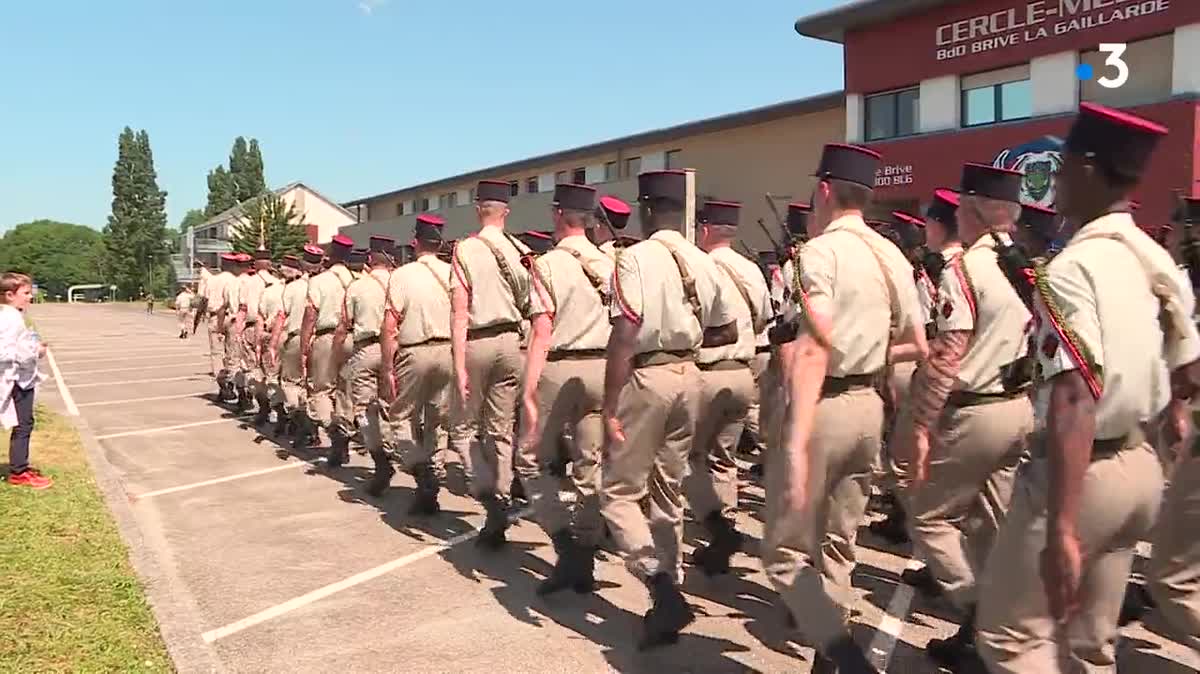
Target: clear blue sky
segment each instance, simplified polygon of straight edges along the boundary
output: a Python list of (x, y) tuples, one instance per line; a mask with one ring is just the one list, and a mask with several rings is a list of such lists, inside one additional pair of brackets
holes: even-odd
[(0, 15), (0, 122), (0, 175), (0, 230), (31, 219), (48, 218), (102, 227), (109, 211), (117, 135), (125, 124), (149, 131), (161, 188), (168, 191), (169, 222), (173, 227), (187, 210), (205, 205), (207, 171), (225, 160), (235, 135), (259, 138), (271, 187), (301, 179), (338, 201), (612, 137), (838, 89), (842, 86), (841, 46), (801, 38), (791, 29), (795, 17), (843, 4), (846, 0), (755, 0), (748, 2), (661, 0), (610, 0), (606, 2), (346, 0), (62, 0), (6, 3)]

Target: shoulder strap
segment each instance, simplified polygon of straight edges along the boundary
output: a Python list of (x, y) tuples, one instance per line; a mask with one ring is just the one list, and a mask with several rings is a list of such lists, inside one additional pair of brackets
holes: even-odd
[(443, 280), (431, 264), (424, 261), (417, 261), (428, 270), (435, 280), (443, 289), (449, 298), (452, 295), (451, 290), (447, 282)]
[[(527, 308), (528, 298), (523, 296), (518, 286), (515, 275), (507, 259), (494, 243), (481, 236), (475, 238), (483, 243), (492, 253), (496, 261), (500, 273), (511, 290), (519, 311), (523, 316), (528, 313)], [(519, 247), (517, 252), (520, 253)]]
[(681, 254), (672, 246), (660, 239), (649, 239), (655, 241), (668, 250), (674, 260), (681, 278), (684, 294), (695, 316), (703, 328), (703, 321), (701, 320), (702, 308), (697, 292), (695, 280)]
[(965, 264), (964, 253), (958, 253), (951, 261), (951, 266), (955, 273), (957, 281), (967, 301), (972, 317), (973, 322), (977, 320), (977, 301), (973, 283)]
[(580, 252), (572, 248), (563, 246), (559, 249), (564, 250), (574, 257), (596, 292), (598, 293), (604, 305), (608, 306), (610, 302), (610, 297), (604, 281), (586, 262)]
[(730, 279), (738, 290), (749, 311), (752, 321), (752, 330), (757, 334), (759, 323), (759, 315), (752, 301), (747, 289), (738, 279), (737, 275), (732, 267), (726, 263), (716, 258), (713, 258), (715, 263), (719, 266)]
[(890, 273), (889, 268), (878, 252), (868, 239), (860, 233), (849, 228), (848, 232), (860, 239), (871, 253), (883, 275), (888, 295), (891, 317), (890, 322), (894, 323), (899, 312), (899, 298), (895, 283)]

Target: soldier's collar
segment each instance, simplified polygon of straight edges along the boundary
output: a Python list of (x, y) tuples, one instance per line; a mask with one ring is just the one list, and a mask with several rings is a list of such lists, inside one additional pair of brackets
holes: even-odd
[(674, 238), (679, 239), (685, 239), (682, 233), (673, 229), (660, 229), (650, 235), (650, 239)]
[(845, 230), (857, 228), (862, 229), (870, 229), (865, 223), (861, 214), (847, 214), (834, 219), (825, 229), (823, 233), (827, 233), (841, 230)]

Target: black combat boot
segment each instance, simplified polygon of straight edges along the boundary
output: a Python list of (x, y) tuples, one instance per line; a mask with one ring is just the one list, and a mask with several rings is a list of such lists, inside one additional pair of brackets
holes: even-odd
[(1144, 586), (1131, 581), (1127, 585), (1118, 621), (1119, 626), (1123, 627), (1133, 622), (1139, 621), (1145, 613), (1156, 607), (1156, 603)]
[(906, 526), (906, 513), (901, 505), (897, 502), (884, 520), (873, 522), (868, 529), (874, 534), (882, 538), (892, 545), (902, 545), (911, 541)]
[(416, 483), (416, 490), (415, 497), (408, 511), (408, 515), (423, 516), (432, 516), (440, 513), (440, 505), (438, 501), (438, 494), (440, 487), (438, 480), (430, 463), (421, 463), (414, 467), (412, 472)]
[(528, 497), (522, 481), (519, 476), (514, 476), (513, 480), (510, 486), (510, 499), (514, 504), (517, 502), (528, 503)]
[(313, 438), (312, 423), (303, 412), (296, 412), (293, 417), (293, 424), (294, 432), (292, 444), (293, 451), (303, 451), (308, 449)]
[(978, 656), (975, 650), (974, 640), (975, 636), (975, 611), (972, 606), (968, 611), (958, 631), (948, 639), (933, 639), (928, 642), (926, 652), (929, 658), (941, 666), (952, 671), (957, 671), (978, 660)]
[(569, 588), (580, 594), (594, 591), (594, 551), (579, 544), (569, 530), (565, 528), (551, 535), (551, 537), (557, 557), (552, 573), (537, 587), (537, 595), (544, 596)]
[(326, 466), (333, 468), (339, 468), (344, 465), (349, 461), (349, 450), (350, 438), (343, 433), (338, 428), (334, 427), (329, 429), (329, 433), (331, 446), (326, 456)]
[(919, 569), (907, 569), (901, 573), (901, 582), (912, 587), (924, 596), (928, 598), (936, 598), (941, 596), (942, 589), (927, 566)]
[(381, 451), (375, 451), (371, 453), (374, 464), (374, 472), (371, 479), (366, 487), (367, 493), (374, 497), (379, 497), (387, 490), (390, 485), (391, 480), (395, 472), (387, 455)]
[(255, 426), (263, 426), (269, 423), (271, 408), (269, 400), (264, 397), (257, 398), (258, 409), (253, 422)]
[(815, 656), (812, 674), (879, 674), (878, 669), (873, 666), (860, 646), (856, 644), (850, 636), (846, 635), (831, 644), (822, 652), (818, 651)]
[(497, 550), (506, 544), (506, 531), (509, 525), (507, 513), (507, 507), (503, 499), (494, 494), (486, 494), (479, 497), (487, 512), (485, 523), (476, 540), (476, 546), (492, 550)]
[(651, 577), (648, 582), (653, 604), (644, 616), (643, 623), (643, 633), (638, 645), (639, 650), (647, 650), (660, 646), (673, 644), (678, 641), (679, 632), (695, 620), (695, 615), (677, 586), (667, 573), (660, 572)]
[(284, 406), (280, 404), (274, 407), (276, 414), (276, 423), (272, 432), (275, 437), (284, 437), (289, 434), (291, 421)]
[(718, 512), (713, 512), (705, 518), (704, 524), (710, 536), (710, 542), (706, 545), (699, 546), (693, 553), (693, 562), (700, 567), (707, 576), (723, 575), (730, 572), (730, 559), (734, 553), (740, 551), (742, 543), (742, 537), (731, 522)]
[(239, 415), (243, 414), (251, 407), (251, 399), (246, 389), (240, 387), (235, 389), (235, 394), (236, 399), (234, 411)]

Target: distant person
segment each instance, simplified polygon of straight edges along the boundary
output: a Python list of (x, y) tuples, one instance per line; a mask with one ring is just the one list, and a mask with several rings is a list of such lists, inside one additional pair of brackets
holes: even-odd
[(193, 319), (193, 314), (194, 296), (189, 286), (185, 285), (176, 297), (174, 303), (175, 308), (179, 322), (179, 339), (187, 339)]
[(155, 299), (153, 294), (149, 292), (145, 293), (146, 307), (146, 312), (148, 315), (152, 315), (154, 310), (154, 303)]
[(0, 427), (11, 428), (9, 455), (10, 468), (7, 480), (10, 485), (42, 490), (51, 487), (54, 482), (29, 465), (30, 440), (34, 425), (34, 400), (36, 386), (45, 378), (37, 371), (37, 361), (47, 350), (35, 333), (26, 327), (23, 313), (32, 301), (32, 279), (24, 274), (7, 272), (0, 275)]

